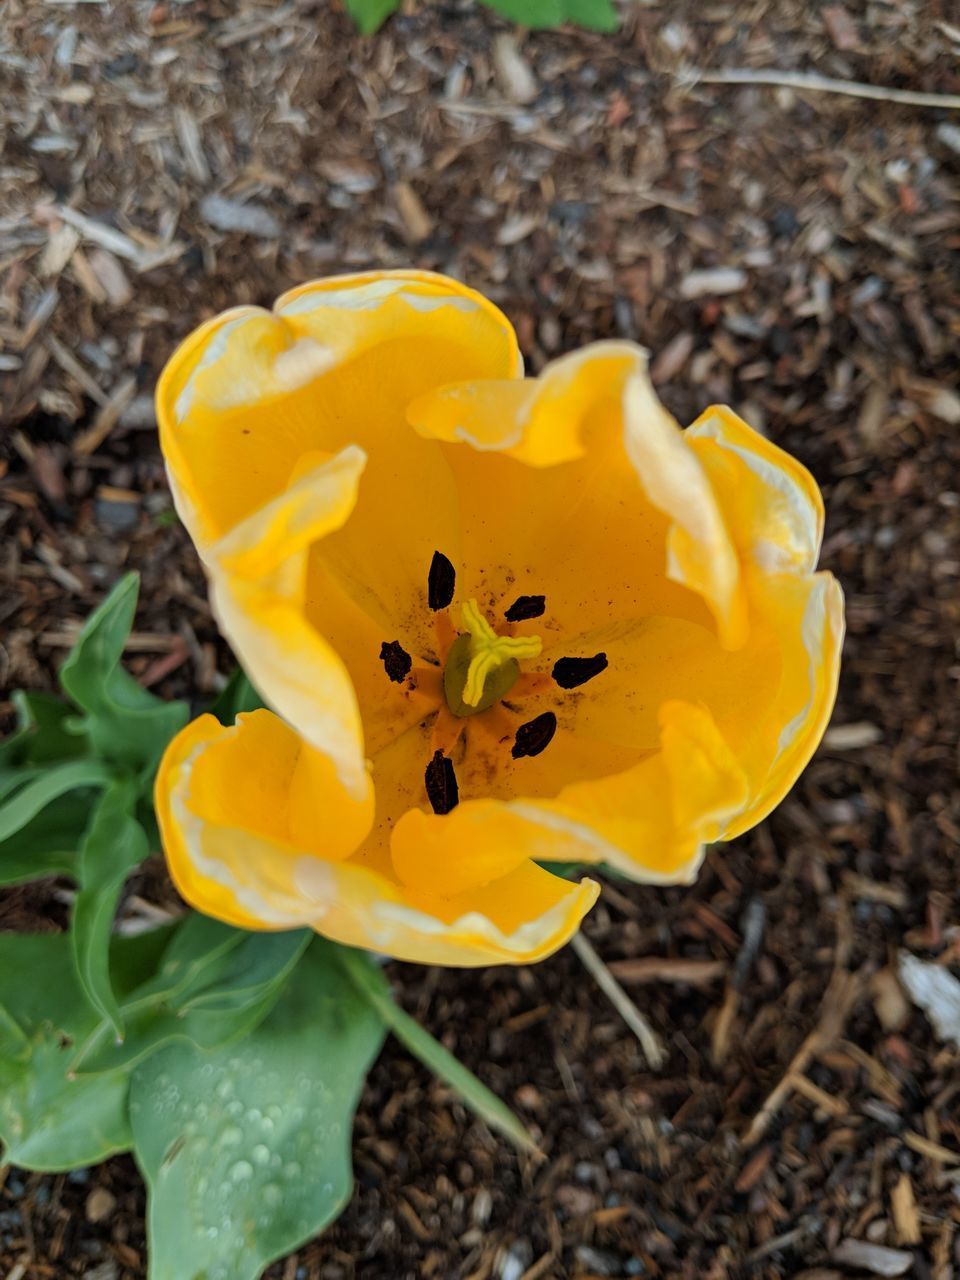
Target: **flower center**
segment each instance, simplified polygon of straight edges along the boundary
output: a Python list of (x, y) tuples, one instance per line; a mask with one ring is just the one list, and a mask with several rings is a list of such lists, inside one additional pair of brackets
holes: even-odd
[(444, 692), (448, 708), (455, 716), (464, 717), (484, 711), (506, 696), (520, 676), (519, 660), (538, 657), (542, 649), (542, 642), (539, 636), (512, 637), (499, 635), (482, 614), (476, 601), (472, 599), (462, 606), (461, 619), (465, 632), (458, 637), (451, 646), (444, 669)]
[[(558, 730), (558, 718), (554, 709), (524, 716), (525, 701), (575, 689), (599, 676), (607, 667), (607, 654), (561, 657), (554, 662), (550, 672), (521, 672), (520, 661), (539, 657), (544, 643), (538, 635), (500, 635), (472, 598), (460, 607), (462, 631), (458, 632), (449, 614), (456, 590), (456, 571), (449, 558), (436, 550), (429, 565), (427, 602), (435, 620), (438, 660), (432, 656), (416, 661), (397, 639), (382, 642), (379, 657), (389, 681), (402, 687), (405, 697), (419, 696), (435, 702), (428, 760), (424, 773), (424, 793), (436, 815), (448, 814), (458, 804), (460, 795), (454, 757), (462, 764), (475, 732), (493, 740), (507, 767), (546, 751)], [(547, 605), (544, 595), (521, 595), (503, 611), (508, 626), (543, 616)], [(489, 713), (474, 722), (468, 718)]]

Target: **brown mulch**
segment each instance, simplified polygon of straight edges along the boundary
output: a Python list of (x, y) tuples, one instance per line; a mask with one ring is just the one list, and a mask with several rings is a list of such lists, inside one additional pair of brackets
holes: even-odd
[[(309, 0), (137, 0), (128, 4), (9, 0), (0, 7), (0, 531), (0, 685), (49, 687), (75, 627), (126, 567), (144, 575), (130, 668), (165, 695), (207, 699), (231, 666), (211, 619), (196, 559), (172, 513), (154, 433), (150, 388), (175, 341), (205, 317), (234, 302), (266, 302), (299, 280), (327, 272), (411, 263), (460, 275), (498, 301), (516, 323), (530, 368), (595, 337), (629, 336), (650, 346), (663, 399), (685, 421), (714, 399), (728, 402), (808, 463), (824, 488), (829, 517), (823, 560), (847, 590), (849, 635), (835, 727), (790, 798), (756, 831), (713, 853), (694, 888), (663, 891), (611, 882), (586, 929), (670, 1049), (668, 1066), (655, 1073), (570, 949), (533, 969), (456, 973), (393, 966), (405, 1003), (537, 1131), (546, 1160), (519, 1161), (393, 1045), (369, 1076), (355, 1135), (356, 1195), (337, 1226), (268, 1273), (279, 1280), (654, 1277), (704, 1278), (908, 1274), (941, 1280), (960, 1275), (960, 1057), (905, 998), (891, 971), (899, 948), (955, 968), (960, 960), (960, 792), (957, 775), (960, 603), (959, 114), (785, 89), (696, 85), (685, 67), (776, 67), (929, 92), (959, 93), (960, 14), (951, 0), (722, 0), (635, 4), (616, 38), (569, 32), (521, 35), (467, 3), (412, 4), (375, 39), (359, 40), (335, 5)], [(58, 1178), (0, 1171), (0, 1273), (9, 1280), (127, 1280), (144, 1275), (143, 1192), (126, 1159)], [(0, 927), (37, 927), (64, 916), (56, 886), (3, 894)]]

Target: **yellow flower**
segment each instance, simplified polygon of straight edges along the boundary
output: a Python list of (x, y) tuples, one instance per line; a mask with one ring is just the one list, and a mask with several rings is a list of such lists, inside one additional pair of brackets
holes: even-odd
[(711, 408), (683, 432), (654, 397), (641, 347), (605, 341), (553, 362), (537, 379), (524, 380), (516, 338), (504, 315), (478, 294), (445, 277), (415, 271), (371, 273), (313, 282), (282, 296), (273, 312), (243, 307), (203, 324), (174, 354), (157, 389), (161, 437), (178, 509), (205, 562), (220, 626), (272, 711), (253, 712), (228, 729), (203, 716), (171, 743), (157, 782), (157, 800), (167, 857), (180, 892), (201, 911), (252, 929), (310, 925), (332, 938), (410, 959), (453, 964), (534, 961), (568, 940), (597, 895), (591, 880), (575, 885), (541, 870), (536, 861), (607, 862), (638, 881), (690, 881), (707, 843), (743, 832), (777, 805), (817, 746), (833, 705), (843, 624), (841, 592), (830, 574), (816, 573), (823, 505), (808, 471), (725, 408)]

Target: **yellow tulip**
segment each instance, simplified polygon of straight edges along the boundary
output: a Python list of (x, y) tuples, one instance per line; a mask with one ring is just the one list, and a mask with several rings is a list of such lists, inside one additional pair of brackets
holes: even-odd
[(742, 833), (776, 806), (821, 739), (835, 696), (843, 623), (841, 591), (830, 574), (815, 572), (824, 510), (809, 472), (725, 408), (711, 408), (683, 432), (655, 398), (642, 349), (628, 342), (598, 342), (525, 380), (515, 336), (506, 318), (479, 294), (443, 276), (411, 271), (366, 273), (309, 283), (283, 296), (272, 312), (245, 306), (205, 323), (175, 352), (157, 388), (161, 438), (178, 511), (202, 555), (220, 625), (269, 707), (226, 727), (202, 716), (171, 743), (157, 781), (157, 805), (171, 874), (186, 899), (201, 911), (251, 929), (309, 925), (333, 939), (414, 960), (461, 965), (539, 960), (568, 939), (597, 896), (594, 882), (570, 883), (538, 867), (540, 861), (606, 862), (637, 881), (689, 882), (708, 843)]

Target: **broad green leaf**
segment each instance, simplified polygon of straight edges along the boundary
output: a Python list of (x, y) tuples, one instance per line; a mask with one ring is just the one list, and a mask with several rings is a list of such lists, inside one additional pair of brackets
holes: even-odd
[[(0, 933), (0, 1135), (5, 1145), (3, 1159), (30, 1169), (55, 1172), (97, 1162), (131, 1145), (127, 1108), (128, 1077), (119, 1071), (84, 1079), (67, 1078), (74, 1043), (90, 1033), (97, 1016), (86, 1000), (74, 971), (69, 936), (62, 934), (33, 935)], [(125, 940), (126, 946), (137, 950), (138, 940)]]
[(138, 590), (138, 576), (133, 573), (126, 575), (87, 620), (74, 647), (60, 670), (60, 683), (70, 698), (86, 713), (82, 723), (96, 754), (104, 760), (116, 761), (128, 767), (154, 767), (168, 741), (186, 722), (189, 710), (184, 702), (164, 702), (146, 690), (119, 664), (134, 616)]
[[(31, 777), (26, 784), (7, 796), (0, 808), (0, 842), (21, 830), (48, 805), (67, 793), (81, 788), (106, 785), (111, 779), (111, 773), (105, 765), (95, 760), (75, 760), (52, 766)], [(0, 843), (0, 858), (2, 856), (2, 843)]]
[(347, 10), (361, 34), (371, 34), (377, 30), (387, 18), (399, 8), (400, 0), (345, 0)]
[(532, 29), (555, 28), (568, 21), (588, 29), (603, 32), (613, 32), (618, 28), (619, 20), (611, 0), (481, 0), (484, 4), (519, 25)]
[(0, 765), (19, 764), (41, 764), (73, 758), (84, 753), (87, 748), (85, 739), (68, 726), (76, 711), (62, 700), (42, 692), (14, 691), (11, 699), (17, 711), (18, 728), (0, 747)]
[(45, 772), (44, 766), (32, 766), (23, 765), (11, 767), (0, 767), (0, 805), (9, 796), (23, 787), (29, 782), (40, 778)]
[(111, 981), (114, 992), (121, 1001), (125, 1000), (136, 990), (140, 988), (156, 974), (169, 947), (177, 927), (173, 924), (163, 924), (132, 935), (114, 936), (111, 943)]
[(241, 1042), (206, 1053), (186, 1044), (167, 1047), (135, 1069), (130, 1104), (135, 1156), (149, 1187), (148, 1228), (152, 1280), (256, 1280), (267, 1265), (317, 1234), (340, 1213), (352, 1193), (351, 1134), (353, 1116), (366, 1074), (383, 1041), (384, 1029), (372, 1007), (356, 993), (336, 959), (334, 945), (316, 938), (269, 1016)]
[(279, 996), (312, 935), (308, 930), (273, 933), (247, 933), (192, 913), (177, 932), (155, 976), (119, 1005), (125, 1032), (123, 1041), (118, 1043), (108, 1022), (103, 1022), (81, 1048), (72, 1067), (81, 1075), (130, 1067), (174, 1041), (186, 1041), (207, 1050), (240, 1039), (262, 1021)]
[(428, 1032), (400, 1008), (394, 1000), (385, 976), (366, 953), (342, 947), (338, 949), (337, 959), (356, 988), (369, 1002), (397, 1038), (425, 1065), (449, 1085), (474, 1112), (492, 1128), (501, 1132), (522, 1150), (534, 1150), (536, 1145), (519, 1120), (501, 1100)]
[(136, 790), (132, 780), (117, 781), (105, 791), (94, 812), (80, 851), (78, 866), (80, 886), (74, 905), (71, 935), (78, 974), (87, 996), (99, 1013), (109, 1021), (115, 1034), (123, 1037), (123, 1021), (110, 978), (110, 947), (113, 922), (120, 893), (129, 872), (147, 857), (149, 851), (144, 831), (133, 815), (136, 802)]
[(0, 888), (52, 875), (68, 875), (76, 878), (77, 852), (82, 842), (95, 796), (87, 790), (61, 796), (0, 844)]
[(224, 725), (232, 726), (238, 714), (259, 709), (265, 705), (242, 668), (236, 667), (222, 690), (208, 710)]

